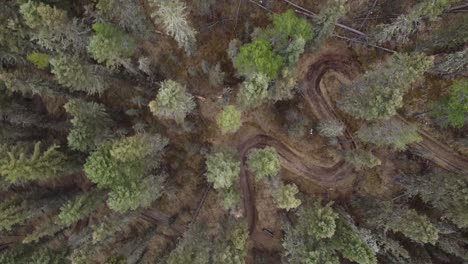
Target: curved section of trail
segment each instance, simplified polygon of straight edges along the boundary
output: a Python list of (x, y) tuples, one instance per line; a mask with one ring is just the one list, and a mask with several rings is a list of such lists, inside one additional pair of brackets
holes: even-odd
[[(316, 184), (325, 187), (336, 186), (353, 175), (353, 166), (343, 161), (339, 161), (331, 166), (308, 165), (306, 156), (286, 144), (266, 135), (259, 134), (252, 137), (237, 148), (242, 158), (241, 164), (240, 183), (242, 192), (244, 208), (248, 221), (250, 233), (255, 229), (256, 219), (256, 211), (252, 178), (247, 171), (246, 164), (247, 155), (250, 149), (259, 147), (272, 146), (278, 151), (283, 168)], [(310, 66), (305, 79), (301, 86), (304, 93), (304, 97), (310, 109), (318, 120), (326, 120), (339, 119), (331, 100), (322, 90), (320, 85), (322, 78), (327, 72), (332, 71), (342, 74), (351, 79), (359, 67), (351, 58), (341, 55), (323, 55)], [(468, 172), (468, 158), (459, 155), (452, 150), (436, 140), (424, 131), (418, 131), (424, 140), (410, 146), (415, 153), (427, 159), (448, 170), (458, 172)], [(338, 138), (342, 149), (356, 149), (357, 145), (350, 130), (346, 130), (343, 137)], [(409, 123), (404, 118), (398, 117), (401, 122)]]

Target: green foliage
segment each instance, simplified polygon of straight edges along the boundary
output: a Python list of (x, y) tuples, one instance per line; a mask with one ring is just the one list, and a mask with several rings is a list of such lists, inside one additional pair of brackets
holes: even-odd
[(281, 73), (281, 75), (279, 79), (275, 81), (274, 85), (268, 90), (269, 95), (268, 96), (270, 100), (277, 101), (288, 100), (293, 98), (297, 87), (297, 78), (292, 69), (284, 68)]
[(249, 236), (248, 227), (245, 222), (236, 223), (230, 220), (226, 229), (225, 234), (223, 234), (217, 239), (212, 258), (214, 263), (241, 264), (245, 263), (244, 257), (245, 258), (247, 252), (246, 247), (246, 243)]
[(389, 24), (381, 24), (375, 27), (375, 29), (371, 37), (371, 39), (378, 43), (384, 43), (391, 40), (395, 40), (398, 43), (405, 43), (409, 42), (410, 37), (414, 34), (425, 24), (425, 20), (432, 21), (436, 20), (450, 5), (457, 2), (459, 0), (443, 0), (439, 1), (427, 0), (422, 1), (411, 8), (408, 14), (401, 15)]
[(185, 3), (179, 0), (167, 1), (169, 0), (149, 0), (150, 4), (158, 9), (150, 15), (155, 21), (157, 23), (161, 23), (163, 26), (166, 33), (174, 38), (178, 44), (180, 48), (184, 48), (187, 53), (191, 54), (195, 45), (197, 32), (190, 24), (187, 17), (188, 15), (187, 10), (186, 12), (187, 7)]
[(284, 63), (282, 58), (278, 55), (273, 52), (271, 44), (266, 40), (262, 38), (258, 38), (251, 42), (252, 43), (245, 44), (240, 47), (239, 53), (234, 59), (234, 64), (239, 73), (243, 75), (250, 76), (254, 73), (258, 73), (262, 74), (268, 78), (273, 79), (277, 77), (280, 70)]
[(306, 19), (298, 17), (292, 9), (287, 10), (287, 11), (280, 14), (272, 14), (272, 28), (273, 34), (282, 40), (287, 41), (287, 39), (292, 38), (296, 39), (301, 38), (306, 42), (307, 42), (313, 38), (314, 34), (311, 26)]
[(75, 198), (69, 201), (60, 208), (60, 212), (58, 216), (58, 222), (62, 225), (69, 226), (76, 222), (89, 216), (101, 203), (105, 197), (102, 192), (96, 191), (91, 191), (79, 195)]
[(67, 112), (73, 116), (71, 122), (73, 126), (67, 138), (68, 140), (68, 144), (72, 149), (82, 151), (88, 151), (92, 150), (110, 138), (110, 131), (109, 127), (113, 125), (112, 121), (109, 117), (104, 106), (94, 102), (87, 102), (76, 99), (71, 99), (64, 107)]
[(0, 149), (2, 153), (0, 153), (0, 173), (7, 182), (16, 183), (24, 181), (41, 180), (45, 180), (61, 176), (67, 171), (67, 163), (65, 155), (57, 150), (59, 147), (55, 145), (48, 147), (45, 151), (41, 151), (41, 143), (37, 141), (32, 151), (28, 146), (14, 145), (0, 145)]
[(278, 190), (277, 189), (273, 195), (274, 200), (278, 208), (282, 209), (286, 209), (288, 211), (291, 209), (297, 208), (301, 203), (301, 200), (298, 199), (294, 196), (300, 192), (295, 184), (288, 184), (286, 185), (282, 185)]
[(346, 4), (346, 0), (329, 0), (326, 5), (324, 9), (320, 12), (319, 17), (316, 22), (317, 24), (317, 28), (315, 31), (315, 37), (313, 40), (313, 44), (316, 48), (323, 44), (323, 42), (327, 40), (333, 33), (335, 28), (335, 24), (337, 23), (339, 19), (345, 15), (347, 11)]
[(167, 260), (167, 264), (185, 264), (189, 263), (198, 264), (208, 264), (210, 259), (210, 251), (212, 244), (208, 238), (206, 232), (203, 232), (200, 226), (191, 226), (189, 230), (185, 232), (183, 237), (177, 244), (176, 248), (170, 252)]
[(435, 64), (433, 70), (438, 73), (444, 75), (450, 75), (452, 76), (464, 73), (468, 68), (468, 48), (461, 51), (448, 54), (442, 57), (442, 58), (439, 62)]
[(152, 26), (147, 19), (144, 11), (142, 6), (137, 2), (133, 1), (117, 0), (99, 0), (96, 5), (96, 9), (98, 10), (99, 14), (107, 19), (112, 21), (117, 24), (122, 28), (133, 33), (140, 35), (147, 38), (151, 34)]
[(39, 69), (46, 69), (49, 65), (50, 56), (48, 54), (44, 53), (36, 52), (32, 52), (34, 53), (29, 54), (27, 58), (31, 62)]
[(90, 65), (84, 65), (83, 62), (80, 62), (77, 57), (69, 58), (63, 55), (50, 59), (50, 64), (53, 66), (51, 71), (55, 76), (58, 82), (72, 91), (85, 91), (90, 95), (97, 94), (101, 95), (106, 88), (103, 79), (99, 76), (94, 73)]
[(14, 247), (15, 248), (5, 250), (4, 252), (0, 253), (0, 263), (5, 264), (15, 264), (19, 263), (32, 264), (61, 264), (68, 263), (68, 260), (66, 258), (66, 250), (59, 250), (61, 251), (52, 250), (45, 246), (38, 244), (39, 245), (26, 246), (22, 245)]
[(231, 187), (223, 189), (217, 189), (219, 198), (222, 202), (220, 203), (222, 204), (224, 209), (226, 210), (235, 209), (236, 207), (239, 203), (241, 199), (241, 197), (238, 189), (233, 185)]
[(389, 146), (396, 150), (404, 150), (408, 144), (418, 142), (422, 140), (417, 131), (417, 127), (414, 125), (409, 125), (392, 119), (392, 120), (378, 122), (368, 126), (360, 128), (357, 132), (357, 135), (360, 140), (367, 143), (372, 143), (380, 147), (385, 146)]
[(206, 164), (207, 170), (205, 174), (208, 182), (212, 183), (215, 189), (227, 189), (231, 187), (235, 181), (239, 178), (240, 170), (240, 162), (238, 158), (232, 153), (228, 151), (221, 151), (209, 154), (206, 159)]
[(449, 125), (455, 128), (461, 128), (465, 125), (465, 121), (468, 117), (468, 80), (463, 79), (454, 82), (450, 87), (450, 92), (449, 96), (441, 100), (441, 102), (435, 105), (433, 109), (433, 113), (440, 119), (442, 120), (442, 125), (445, 126)]
[(107, 67), (112, 68), (118, 67), (120, 65), (124, 64), (124, 59), (132, 56), (134, 53), (136, 45), (135, 40), (124, 32), (117, 28), (109, 24), (100, 23), (96, 23), (92, 25), (95, 32), (88, 45), (88, 50), (94, 59), (99, 63), (105, 63)]
[(402, 184), (406, 187), (409, 194), (414, 196), (419, 195), (423, 201), (430, 204), (440, 211), (444, 213), (444, 218), (447, 218), (454, 223), (460, 228), (464, 228), (468, 227), (468, 180), (461, 175), (442, 173), (435, 173), (414, 178), (404, 178), (401, 180)]
[(216, 118), (216, 122), (218, 126), (221, 130), (222, 134), (233, 133), (237, 131), (241, 126), (242, 125), (241, 118), (241, 113), (240, 111), (236, 109), (236, 107), (232, 105), (228, 105), (218, 114)]
[(387, 223), (387, 227), (395, 232), (401, 232), (407, 237), (417, 242), (435, 244), (438, 238), (438, 231), (436, 227), (432, 224), (426, 216), (419, 214), (413, 209), (406, 209), (404, 210), (400, 210), (399, 215)]
[(387, 119), (396, 114), (397, 109), (403, 105), (403, 95), (413, 82), (422, 77), (423, 73), (431, 67), (432, 63), (432, 59), (422, 54), (401, 54), (397, 53), (384, 63), (372, 67), (373, 70), (368, 71), (358, 80), (345, 89), (346, 91), (343, 97), (338, 103), (338, 107), (345, 112), (357, 118), (368, 120), (383, 119)]
[(22, 243), (29, 244), (27, 243), (37, 242), (42, 238), (49, 236), (53, 236), (54, 235), (65, 228), (66, 228), (66, 226), (58, 224), (52, 221), (45, 221), (41, 222), (37, 225), (35, 225), (35, 229), (30, 233), (23, 239)]
[(318, 126), (317, 128), (320, 135), (331, 138), (342, 136), (344, 132), (345, 128), (344, 124), (341, 121), (334, 119), (331, 120), (321, 121)]
[(26, 201), (21, 201), (18, 197), (14, 197), (9, 199), (3, 200), (0, 204), (0, 213), (2, 216), (0, 220), (0, 231), (11, 231), (13, 226), (18, 225), (24, 223), (28, 219), (31, 214), (28, 210), (26, 205)]
[(247, 163), (249, 168), (255, 175), (257, 181), (267, 176), (273, 177), (277, 175), (281, 169), (281, 165), (278, 153), (273, 147), (266, 147), (262, 149), (254, 149), (249, 152), (248, 157)]
[(149, 103), (149, 107), (152, 113), (157, 116), (161, 118), (166, 118), (175, 120), (177, 123), (182, 124), (187, 114), (194, 110), (196, 105), (193, 99), (193, 96), (186, 91), (186, 87), (179, 83), (175, 81), (171, 80), (167, 80), (161, 83), (161, 87), (155, 100), (154, 100)]
[(371, 249), (355, 230), (342, 219), (339, 219), (336, 223), (336, 233), (333, 237), (333, 243), (337, 250), (341, 253), (343, 257), (351, 261), (362, 264), (377, 264), (377, 259), (374, 252)]
[(118, 140), (113, 143), (106, 143), (98, 147), (98, 149), (89, 156), (84, 167), (85, 175), (100, 188), (107, 188), (111, 190), (107, 202), (110, 208), (121, 213), (141, 207), (147, 207), (156, 199), (161, 195), (162, 187), (164, 176), (155, 177), (148, 173), (157, 166), (161, 150), (166, 146), (167, 140), (158, 135), (151, 135), (141, 134), (131, 137)]
[(349, 150), (344, 153), (343, 158), (348, 162), (352, 164), (359, 170), (363, 168), (373, 168), (380, 165), (381, 161), (375, 156), (371, 153), (371, 152), (360, 149), (355, 149), (357, 150)]
[(336, 222), (338, 218), (338, 214), (333, 210), (331, 202), (323, 206), (322, 206), (320, 201), (315, 201), (298, 211), (298, 216), (302, 225), (304, 225), (306, 234), (317, 239), (331, 238), (335, 233), (336, 226)]
[(256, 108), (267, 100), (268, 96), (268, 89), (269, 79), (265, 75), (261, 74), (255, 73), (252, 78), (243, 82), (237, 98), (237, 102), (243, 109), (247, 109)]

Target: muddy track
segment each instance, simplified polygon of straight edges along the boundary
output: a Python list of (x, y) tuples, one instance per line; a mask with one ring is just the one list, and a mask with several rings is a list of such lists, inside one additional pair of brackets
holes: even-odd
[[(253, 148), (268, 146), (276, 147), (281, 159), (282, 168), (324, 187), (336, 186), (353, 175), (353, 167), (341, 160), (330, 167), (311, 165), (304, 163), (308, 158), (286, 144), (266, 135), (258, 134), (240, 145), (238, 150), (242, 159), (241, 164), (240, 183), (245, 211), (251, 234), (255, 228), (257, 214), (256, 213), (253, 185), (253, 178), (249, 174), (246, 167), (246, 161), (249, 150)], [(304, 96), (310, 110), (318, 120), (340, 119), (331, 100), (322, 90), (320, 84), (323, 76), (330, 71), (335, 71), (351, 79), (356, 74), (359, 67), (351, 58), (340, 55), (324, 55), (309, 67), (306, 77), (301, 86)], [(420, 134), (424, 139), (420, 142), (410, 146), (414, 153), (432, 161), (436, 164), (448, 170), (458, 172), (468, 172), (468, 158), (459, 155), (436, 140), (424, 131), (420, 130)], [(339, 138), (341, 149), (352, 149), (357, 148), (357, 144), (354, 140), (351, 131), (346, 130), (343, 136)], [(401, 122), (409, 123), (404, 118), (398, 117)]]

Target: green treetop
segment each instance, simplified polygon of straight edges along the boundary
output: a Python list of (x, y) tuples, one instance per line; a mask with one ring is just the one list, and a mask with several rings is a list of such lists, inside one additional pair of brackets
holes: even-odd
[(45, 151), (41, 151), (41, 143), (37, 142), (32, 150), (29, 146), (13, 145), (0, 145), (0, 174), (7, 182), (15, 183), (23, 181), (40, 180), (44, 180), (61, 176), (66, 173), (68, 165), (64, 154), (56, 149), (60, 148), (56, 145), (49, 146)]
[(359, 80), (355, 81), (348, 87), (346, 87), (346, 92), (342, 98), (338, 103), (338, 107), (345, 112), (357, 118), (368, 120), (383, 119), (387, 119), (396, 114), (396, 110), (403, 106), (403, 96), (412, 83), (421, 77), (432, 65), (432, 59), (422, 54), (399, 54), (397, 53), (384, 63), (377, 65), (371, 70), (367, 71)]
[(60, 212), (58, 216), (58, 220), (59, 224), (68, 226), (80, 220), (85, 218), (91, 214), (101, 203), (104, 200), (105, 196), (104, 194), (98, 191), (90, 191), (77, 196), (77, 197), (69, 201), (60, 208)]
[(223, 151), (219, 152), (215, 152), (207, 156), (206, 160), (206, 164), (207, 170), (205, 174), (207, 178), (208, 182), (212, 183), (215, 189), (227, 189), (231, 187), (235, 181), (239, 178), (240, 170), (240, 162), (238, 158), (232, 153), (228, 151)]
[(240, 111), (236, 109), (236, 107), (232, 105), (228, 105), (218, 114), (216, 118), (216, 122), (218, 126), (223, 134), (236, 132), (241, 126), (242, 125), (241, 120), (241, 113)]
[(329, 203), (324, 206), (321, 205), (320, 201), (315, 201), (310, 205), (305, 207), (298, 211), (298, 215), (302, 222), (306, 228), (306, 234), (313, 237), (318, 238), (316, 239), (331, 238), (335, 234), (336, 222), (338, 218), (338, 214), (331, 208), (332, 203)]
[(271, 27), (272, 33), (276, 36), (281, 40), (287, 41), (288, 38), (302, 38), (306, 42), (312, 39), (314, 35), (311, 25), (306, 19), (297, 16), (293, 10), (290, 9), (280, 14), (273, 14)]
[(256, 73), (250, 79), (243, 82), (237, 98), (238, 104), (244, 109), (249, 109), (254, 108), (259, 106), (263, 103), (268, 99), (268, 91), (269, 79), (265, 75)]
[(187, 114), (194, 110), (196, 105), (193, 99), (193, 96), (187, 92), (185, 86), (179, 83), (172, 80), (167, 80), (161, 83), (161, 87), (155, 100), (154, 100), (149, 103), (149, 107), (152, 113), (157, 116), (161, 118), (166, 118), (175, 120), (177, 123), (182, 124)]
[(357, 150), (349, 150), (344, 153), (343, 158), (348, 162), (352, 164), (359, 170), (366, 167), (368, 168), (372, 168), (377, 166), (381, 164), (381, 161), (375, 156), (371, 153), (371, 152), (360, 149), (355, 149)]
[(254, 73), (260, 73), (271, 79), (273, 79), (277, 77), (280, 70), (284, 63), (281, 57), (273, 52), (271, 44), (263, 38), (258, 38), (253, 41), (240, 47), (239, 53), (234, 59), (234, 64), (237, 70), (243, 75), (250, 76)]
[(67, 138), (68, 140), (68, 144), (72, 149), (82, 151), (89, 151), (95, 149), (100, 144), (110, 138), (110, 128), (113, 124), (112, 120), (109, 117), (104, 106), (94, 102), (87, 102), (76, 99), (71, 99), (64, 107), (67, 112), (73, 116), (71, 122), (73, 126)]
[(396, 120), (391, 120), (378, 122), (368, 126), (360, 128), (357, 132), (358, 138), (364, 142), (368, 143), (372, 143), (378, 146), (389, 146), (396, 150), (404, 150), (408, 144), (418, 142), (422, 140), (421, 136), (417, 133), (417, 127), (413, 125), (408, 125)]
[(185, 264), (189, 263), (200, 264), (206, 264), (210, 263), (210, 252), (213, 245), (209, 238), (208, 240), (207, 233), (199, 226), (191, 226), (189, 230), (185, 232), (183, 238), (179, 240), (175, 249), (171, 251), (167, 259), (167, 264)]
[(97, 23), (92, 26), (95, 33), (89, 42), (88, 49), (94, 59), (99, 63), (105, 63), (107, 67), (112, 68), (118, 67), (120, 65), (125, 64), (124, 59), (132, 56), (135, 50), (135, 40), (124, 32), (117, 28), (109, 24)]
[(449, 96), (443, 99), (440, 103), (436, 104), (433, 110), (434, 114), (440, 119), (441, 119), (444, 126), (449, 125), (455, 128), (461, 128), (465, 125), (465, 121), (468, 117), (468, 80), (463, 79), (454, 82), (450, 88), (450, 92)]
[(273, 195), (274, 200), (278, 208), (282, 209), (286, 209), (288, 211), (291, 209), (297, 208), (301, 203), (301, 200), (298, 199), (294, 196), (300, 192), (295, 184), (288, 184), (286, 185), (281, 185), (281, 186), (278, 190), (277, 189)]
[(257, 181), (267, 176), (271, 176), (272, 177), (277, 175), (281, 169), (281, 165), (278, 153), (273, 147), (266, 147), (262, 149), (254, 149), (249, 152), (247, 161), (249, 169), (253, 172)]
[(57, 57), (50, 59), (50, 64), (53, 66), (51, 71), (55, 76), (58, 82), (72, 91), (84, 91), (91, 95), (94, 94), (101, 94), (104, 92), (105, 88), (102, 78), (95, 74), (89, 65), (85, 65), (76, 58), (77, 57), (69, 58), (63, 55), (62, 55)]
[(334, 33), (335, 25), (340, 18), (345, 15), (347, 10), (346, 5), (346, 0), (329, 0), (326, 5), (324, 9), (320, 12), (318, 21), (317, 22), (317, 28), (315, 31), (315, 37), (313, 41), (314, 46), (318, 47), (327, 39)]
[(3, 200), (0, 204), (0, 212), (2, 216), (0, 220), (0, 231), (11, 231), (14, 226), (24, 223), (28, 219), (31, 214), (28, 209), (26, 205), (26, 201), (21, 201), (17, 196), (12, 198)]
[(33, 52), (27, 56), (28, 60), (32, 62), (38, 69), (46, 69), (49, 65), (50, 56), (48, 54), (44, 53), (37, 52)]

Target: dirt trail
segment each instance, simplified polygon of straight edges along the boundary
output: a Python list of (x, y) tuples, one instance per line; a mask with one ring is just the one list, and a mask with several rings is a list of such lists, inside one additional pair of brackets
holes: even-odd
[[(343, 161), (339, 161), (332, 166), (328, 167), (309, 165), (305, 162), (308, 158), (286, 144), (266, 135), (259, 134), (242, 143), (238, 148), (240, 154), (242, 158), (240, 178), (240, 182), (243, 198), (243, 202), (249, 225), (250, 232), (252, 233), (256, 227), (256, 213), (255, 202), (252, 179), (248, 173), (246, 166), (246, 162), (247, 154), (250, 149), (258, 147), (271, 146), (275, 147), (280, 156), (282, 167), (315, 183), (323, 187), (337, 186), (349, 177), (353, 176), (353, 169), (351, 165)], [(330, 70), (343, 74), (351, 79), (357, 72), (358, 66), (351, 58), (341, 55), (323, 55), (312, 64), (309, 68), (305, 79), (301, 86), (304, 93), (304, 97), (310, 109), (318, 120), (322, 120), (339, 119), (331, 100), (321, 89), (320, 85), (322, 77)], [(420, 143), (410, 145), (416, 154), (432, 161), (436, 164), (448, 170), (458, 172), (468, 172), (468, 158), (459, 155), (439, 142), (421, 129), (420, 133), (423, 139)], [(344, 134), (339, 140), (342, 149), (353, 149), (358, 147), (350, 130), (346, 130)], [(398, 117), (401, 121), (409, 123), (401, 117)]]

